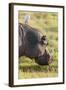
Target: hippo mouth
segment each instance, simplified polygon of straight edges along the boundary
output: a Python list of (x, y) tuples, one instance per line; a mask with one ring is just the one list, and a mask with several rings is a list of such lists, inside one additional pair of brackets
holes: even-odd
[(53, 60), (53, 56), (51, 54), (47, 53), (47, 51), (45, 51), (45, 53), (41, 56), (35, 58), (35, 62), (40, 65), (47, 65), (51, 64)]

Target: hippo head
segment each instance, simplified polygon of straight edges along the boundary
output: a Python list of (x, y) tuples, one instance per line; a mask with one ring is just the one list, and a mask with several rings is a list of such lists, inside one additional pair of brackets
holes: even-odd
[(19, 24), (19, 57), (24, 56), (26, 56), (30, 58), (34, 58), (36, 63), (40, 64), (41, 65), (46, 65), (52, 62), (52, 56), (48, 51), (46, 48), (48, 44), (48, 41), (46, 35), (43, 34), (43, 33), (36, 29), (30, 26), (22, 24)]
[(43, 55), (36, 58), (35, 57), (35, 62), (40, 65), (50, 65), (48, 64), (52, 63), (53, 59), (53, 57), (45, 48), (45, 51)]

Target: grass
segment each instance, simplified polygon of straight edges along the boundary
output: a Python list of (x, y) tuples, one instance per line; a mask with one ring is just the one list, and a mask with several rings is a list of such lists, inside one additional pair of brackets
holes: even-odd
[(19, 72), (20, 76), (17, 78), (22, 79), (28, 79), (33, 78), (37, 78), (41, 77), (39, 78), (46, 77), (53, 77), (57, 76), (57, 74), (53, 72), (29, 72), (31, 73), (27, 72), (24, 72), (24, 73), (20, 71)]
[[(30, 18), (29, 25), (33, 27), (38, 29), (39, 30), (44, 34), (46, 34), (46, 35), (48, 39), (48, 44), (49, 42), (48, 48), (51, 53), (52, 50), (53, 57), (53, 61), (50, 65), (44, 66), (38, 65), (37, 62), (36, 64), (34, 59), (31, 59), (25, 56), (23, 56), (19, 58), (19, 61), (18, 70), (19, 68), (18, 72), (19, 70), (18, 74), (18, 78), (21, 79), (36, 78), (52, 77), (57, 77), (58, 75), (58, 17), (57, 13), (53, 13), (47, 12), (48, 13), (44, 12), (46, 13), (34, 12), (27, 12), (30, 16)], [(26, 12), (20, 11), (19, 12), (19, 16), (18, 14), (19, 21), (20, 23), (24, 23), (24, 16)]]

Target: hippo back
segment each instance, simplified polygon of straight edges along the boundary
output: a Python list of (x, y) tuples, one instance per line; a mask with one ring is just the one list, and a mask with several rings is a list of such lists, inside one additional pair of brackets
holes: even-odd
[(19, 53), (20, 55), (19, 56), (25, 55), (31, 57), (31, 58), (34, 57), (32, 58), (37, 57), (43, 55), (44, 51), (44, 47), (41, 43), (41, 39), (43, 35), (43, 34), (38, 31), (37, 29), (33, 28), (28, 25), (23, 24), (19, 24), (19, 30), (21, 34), (19, 34), (19, 40), (20, 38), (19, 43), (20, 43), (19, 48)]

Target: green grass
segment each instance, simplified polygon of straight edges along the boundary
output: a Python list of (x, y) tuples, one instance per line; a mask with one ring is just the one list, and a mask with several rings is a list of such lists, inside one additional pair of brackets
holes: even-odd
[[(46, 13), (34, 12), (27, 12), (30, 16), (31, 17), (29, 23), (29, 25), (33, 27), (38, 29), (39, 30), (44, 34), (46, 34), (46, 37), (47, 35), (49, 45), (48, 46), (49, 51), (51, 52), (52, 49), (53, 58), (53, 62), (49, 65), (45, 66), (38, 65), (37, 62), (36, 64), (34, 59), (31, 59), (25, 56), (21, 56), (23, 57), (19, 58), (19, 61), (18, 70), (19, 68), (18, 72), (19, 70), (18, 74), (18, 78), (21, 79), (36, 78), (51, 77), (57, 77), (58, 75), (58, 17), (57, 13), (51, 13), (47, 12), (49, 13), (44, 12)], [(18, 14), (19, 21), (20, 23), (24, 23), (24, 18), (25, 12), (21, 11), (19, 11), (19, 16)]]
[(57, 75), (57, 73), (51, 72), (24, 72), (24, 73), (20, 71), (19, 72), (20, 76), (17, 78), (21, 79), (25, 79), (34, 78), (38, 78), (41, 77), (39, 78), (46, 77), (56, 77)]

